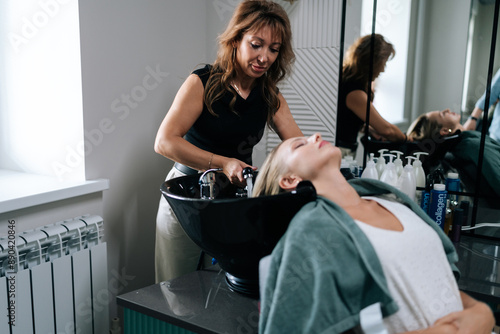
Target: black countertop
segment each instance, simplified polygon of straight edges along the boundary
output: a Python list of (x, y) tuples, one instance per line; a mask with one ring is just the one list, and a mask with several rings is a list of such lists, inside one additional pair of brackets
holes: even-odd
[(153, 285), (121, 295), (117, 297), (117, 304), (135, 311), (197, 333), (258, 333), (258, 323), (259, 319), (258, 300), (230, 290), (226, 282), (225, 273), (216, 266), (211, 268), (194, 272), (169, 281)]
[(496, 240), (478, 237), (479, 235), (496, 238), (500, 237), (500, 228), (482, 228), (477, 232), (478, 236), (462, 236), (460, 242), (455, 244), (459, 259), (457, 265), (461, 272), (461, 276), (458, 282), (459, 288), (477, 299), (494, 304), (500, 304), (500, 241)]

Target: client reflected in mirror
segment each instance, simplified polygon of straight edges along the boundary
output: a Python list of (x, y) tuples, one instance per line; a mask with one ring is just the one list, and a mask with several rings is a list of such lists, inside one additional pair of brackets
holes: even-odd
[(346, 180), (340, 171), (341, 154), (340, 149), (323, 140), (318, 133), (310, 137), (297, 137), (286, 140), (271, 152), (260, 170), (254, 190), (254, 195), (270, 195), (285, 191), (292, 191), (303, 180), (311, 181), (319, 195), (316, 200), (305, 205), (293, 218), (286, 232), (272, 252), (267, 278), (261, 292), (261, 310), (259, 333), (342, 333), (360, 329), (360, 311), (378, 302), (389, 333), (413, 332), (424, 333), (456, 333), (458, 329), (476, 333), (490, 333), (495, 321), (488, 306), (459, 291), (456, 282), (459, 273), (455, 265), (458, 259), (453, 245), (443, 232), (413, 201), (396, 189), (380, 181), (363, 179)]
[[(481, 132), (473, 130), (467, 130), (460, 122), (460, 114), (453, 112), (449, 109), (438, 111), (432, 111), (420, 116), (412, 123), (407, 132), (408, 137), (415, 141), (435, 141), (438, 146), (442, 139), (455, 134), (459, 134), (459, 138), (455, 144), (448, 149), (452, 156), (452, 165), (458, 169), (460, 176), (471, 179), (471, 183), (476, 184), (478, 180), (475, 180), (480, 148)], [(499, 143), (487, 135), (485, 141), (482, 170), (482, 174), (484, 178), (480, 184), (484, 186), (481, 190), (489, 195), (500, 196), (500, 143)]]

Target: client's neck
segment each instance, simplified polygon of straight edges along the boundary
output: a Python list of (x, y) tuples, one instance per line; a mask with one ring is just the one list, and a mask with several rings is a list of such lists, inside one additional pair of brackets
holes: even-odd
[(359, 205), (361, 198), (355, 190), (346, 180), (340, 171), (336, 171), (325, 175), (325, 174), (312, 181), (318, 195), (322, 196), (341, 206), (344, 209)]
[(458, 123), (460, 124), (456, 124), (458, 125), (453, 129), (453, 133), (454, 133), (458, 130), (460, 130), (462, 133), (465, 129), (462, 124)]

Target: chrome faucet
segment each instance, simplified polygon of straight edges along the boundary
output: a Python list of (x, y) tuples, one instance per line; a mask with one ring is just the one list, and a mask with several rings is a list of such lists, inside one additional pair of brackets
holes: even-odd
[(202, 173), (202, 174), (199, 179), (200, 189), (200, 195), (201, 199), (213, 199), (215, 198), (214, 191), (214, 186), (216, 182), (215, 172), (222, 170), (221, 168), (216, 168), (212, 169), (209, 169)]
[(252, 197), (253, 187), (253, 178), (254, 174), (253, 173), (253, 169), (249, 167), (245, 167), (242, 172), (243, 176), (246, 181), (247, 186), (246, 184), (247, 196), (248, 198)]

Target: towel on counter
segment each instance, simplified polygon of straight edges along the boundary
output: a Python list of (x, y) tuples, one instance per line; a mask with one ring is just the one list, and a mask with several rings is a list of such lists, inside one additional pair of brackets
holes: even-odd
[[(323, 197), (319, 197), (316, 201), (306, 204), (292, 220), (287, 231), (273, 251), (268, 275), (262, 295), (259, 333), (341, 333), (360, 325), (359, 315), (361, 310), (370, 305), (379, 302), (384, 317), (395, 313), (399, 309), (390, 295), (380, 262), (370, 242), (350, 216), (336, 204)], [(361, 196), (388, 196), (408, 206), (437, 232), (442, 242), (449, 264), (458, 280), (459, 272), (455, 264), (458, 260), (453, 244), (437, 224), (432, 221), (427, 214), (407, 196), (391, 186), (376, 180), (354, 179), (349, 182)]]

